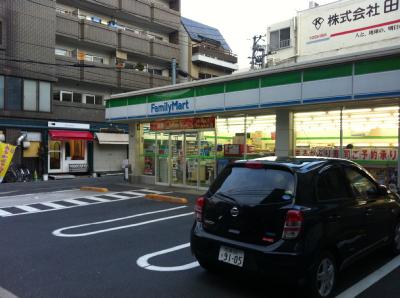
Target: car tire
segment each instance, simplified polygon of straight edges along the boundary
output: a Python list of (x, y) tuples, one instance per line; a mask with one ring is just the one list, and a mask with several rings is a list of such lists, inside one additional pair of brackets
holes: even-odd
[(332, 297), (335, 288), (336, 282), (337, 268), (334, 256), (328, 252), (322, 252), (319, 256), (314, 263), (309, 273), (307, 280), (307, 290), (309, 297), (320, 298), (327, 298)]
[(398, 221), (395, 227), (393, 238), (391, 246), (392, 246), (392, 250), (395, 255), (400, 255), (400, 221)]

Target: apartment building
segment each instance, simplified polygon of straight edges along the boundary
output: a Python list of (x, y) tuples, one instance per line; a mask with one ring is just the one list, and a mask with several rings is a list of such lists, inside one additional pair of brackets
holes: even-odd
[(205, 79), (225, 75), (231, 74), (238, 69), (238, 58), (232, 51), (230, 47), (218, 29), (183, 17), (181, 19), (181, 27), (180, 42), (181, 47), (180, 70), (184, 71), (180, 74), (186, 75), (187, 80)]
[(0, 3), (0, 140), (16, 145), (19, 137), (24, 136), (14, 157), (14, 163), (22, 163), (41, 174), (103, 172), (120, 170), (122, 161), (127, 158), (128, 147), (127, 126), (105, 123), (104, 99), (115, 93), (162, 86), (171, 84), (170, 67), (172, 58), (179, 59), (180, 0), (80, 0), (5, 0)]

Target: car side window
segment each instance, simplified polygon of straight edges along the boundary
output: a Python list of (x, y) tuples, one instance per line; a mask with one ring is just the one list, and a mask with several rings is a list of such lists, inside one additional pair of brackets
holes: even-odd
[(345, 172), (346, 176), (350, 183), (351, 188), (354, 193), (357, 197), (372, 198), (377, 196), (378, 192), (377, 185), (368, 177), (360, 171), (356, 169), (352, 168), (345, 168)]
[(326, 170), (321, 173), (318, 179), (317, 186), (317, 195), (319, 201), (326, 201), (331, 200), (344, 199), (350, 197), (346, 186), (346, 182), (343, 178), (343, 173), (341, 167), (334, 167)]

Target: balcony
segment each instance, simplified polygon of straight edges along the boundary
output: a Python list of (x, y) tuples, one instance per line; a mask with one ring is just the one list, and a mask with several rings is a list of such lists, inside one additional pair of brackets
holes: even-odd
[(98, 67), (84, 67), (83, 70), (83, 81), (90, 83), (98, 84), (113, 87), (118, 87), (118, 78), (117, 71), (112, 67), (107, 66), (103, 64), (92, 63), (90, 62), (85, 62), (85, 66), (91, 65), (96, 66)]
[(170, 85), (172, 84), (171, 79), (171, 78), (153, 74), (152, 76), (151, 74), (151, 86), (152, 88), (165, 86)]
[(72, 80), (79, 81), (81, 78), (81, 71), (80, 67), (65, 66), (59, 65), (62, 64), (66, 64), (70, 65), (78, 63), (77, 59), (69, 57), (57, 56), (56, 55), (57, 72), (57, 77), (59, 78)]
[(141, 54), (146, 56), (150, 56), (150, 41), (148, 38), (126, 30), (120, 30), (118, 34), (118, 39), (119, 49), (123, 51), (137, 54)]
[(150, 5), (149, 3), (144, 1), (126, 0), (122, 0), (120, 8), (122, 12), (137, 16), (138, 15), (147, 19), (151, 19), (151, 10)]
[(107, 26), (84, 20), (82, 23), (82, 27), (83, 29), (81, 33), (81, 38), (85, 41), (109, 47), (116, 48), (117, 44), (117, 35), (116, 30)]
[(180, 12), (176, 11), (177, 10), (170, 9), (157, 3), (152, 3), (151, 8), (151, 19), (154, 23), (169, 27), (174, 29), (175, 30), (179, 30), (180, 26)]
[(119, 0), (88, 0), (88, 2), (92, 2), (99, 5), (106, 6), (107, 8), (118, 9), (119, 7)]
[(56, 26), (56, 34), (61, 35), (72, 38), (77, 39), (79, 38), (79, 21), (77, 17), (73, 15), (65, 14), (61, 13), (57, 13)]
[(140, 71), (136, 70), (123, 69), (119, 71), (120, 78), (119, 83), (119, 87), (124, 88), (130, 90), (147, 89), (151, 87), (150, 81), (151, 79), (151, 75), (147, 72)]
[(170, 61), (172, 58), (176, 58), (178, 63), (179, 57), (179, 45), (164, 42), (156, 40), (151, 40), (150, 45), (151, 43), (151, 56), (164, 60)]
[(237, 64), (238, 60), (237, 56), (227, 51), (206, 46), (201, 45), (193, 47), (192, 52), (192, 62), (212, 64), (213, 65), (233, 70), (237, 70), (238, 68)]

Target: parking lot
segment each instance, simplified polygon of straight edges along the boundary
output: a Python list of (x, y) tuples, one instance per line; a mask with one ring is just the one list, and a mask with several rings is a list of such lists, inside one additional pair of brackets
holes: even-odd
[[(18, 297), (245, 297), (306, 297), (297, 289), (284, 286), (260, 277), (225, 273), (220, 275), (208, 273), (200, 268), (190, 252), (189, 241), (189, 234), (193, 219), (193, 204), (196, 194), (172, 192), (172, 195), (189, 198), (189, 205), (177, 205), (145, 199), (144, 194), (162, 191), (153, 189), (142, 189), (125, 186), (109, 194), (59, 200), (54, 204), (65, 208), (51, 208), (51, 201), (47, 209), (35, 203), (35, 210), (22, 206), (22, 212), (10, 208), (1, 207), (4, 216), (0, 217), (0, 289), (4, 289)], [(396, 297), (400, 294), (398, 262), (383, 249), (344, 272), (339, 279), (336, 295), (368, 297)]]

